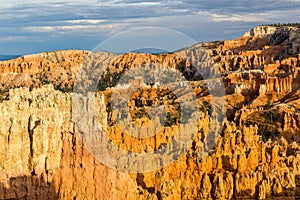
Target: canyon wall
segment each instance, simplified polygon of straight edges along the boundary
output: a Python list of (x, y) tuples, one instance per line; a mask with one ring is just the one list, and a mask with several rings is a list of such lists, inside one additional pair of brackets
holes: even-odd
[[(299, 69), (300, 57), (297, 37), (300, 30), (293, 28), (257, 27), (239, 39), (234, 40), (200, 44), (173, 54), (155, 55), (130, 53), (122, 55), (101, 52), (93, 53), (86, 51), (65, 51), (51, 52), (22, 57), (11, 61), (0, 62), (0, 79), (1, 83), (0, 116), (1, 121), (0, 132), (0, 199), (152, 199), (291, 199), (300, 198), (300, 93), (299, 89), (300, 77)], [(119, 95), (118, 103), (123, 104), (122, 97), (131, 89), (126, 85), (117, 85), (121, 77), (130, 70), (140, 67), (156, 69), (160, 73), (165, 66), (182, 72), (186, 82), (181, 82), (180, 86), (190, 83), (197, 99), (194, 103), (200, 105), (193, 139), (185, 151), (171, 164), (150, 172), (129, 173), (111, 168), (93, 154), (86, 144), (86, 135), (97, 123), (95, 134), (105, 135), (116, 148), (135, 153), (150, 153), (172, 143), (180, 127), (178, 120), (173, 114), (179, 107), (171, 92), (155, 83), (142, 87), (130, 97), (129, 106), (131, 115), (141, 127), (151, 122), (142, 108), (147, 112), (154, 105), (163, 105), (168, 108), (169, 120), (156, 135), (148, 138), (136, 138), (129, 135), (123, 130), (115, 119), (124, 114), (124, 110), (113, 109), (109, 103), (114, 93)], [(220, 131), (213, 148), (205, 149), (211, 134), (210, 124), (215, 124), (215, 132)], [(88, 70), (93, 70), (98, 77), (96, 87), (102, 91), (82, 93), (87, 88), (92, 88), (94, 77)], [(218, 110), (221, 99), (223, 85), (225, 90), (226, 110)], [(223, 117), (220, 122), (214, 115), (218, 111)], [(88, 115), (93, 108), (96, 116)], [(211, 93), (213, 82), (215, 94)], [(150, 163), (158, 167), (161, 163)], [(83, 83), (75, 85), (77, 80)], [(151, 129), (145, 135), (151, 135)], [(181, 126), (187, 130), (188, 126)], [(159, 64), (157, 68), (153, 63)]]
[[(77, 133), (71, 118), (71, 94), (55, 91), (51, 85), (30, 91), (26, 88), (11, 90), (9, 94), (9, 100), (1, 102), (1, 149), (1, 176), (0, 199), (19, 199), (23, 198), (34, 199), (46, 198), (51, 199), (109, 199), (121, 198), (128, 199), (136, 198), (141, 199), (178, 199), (183, 198), (187, 199), (196, 198), (202, 199), (209, 198), (227, 199), (234, 198), (258, 198), (263, 199), (269, 196), (274, 196), (278, 199), (291, 198), (296, 195), (300, 165), (300, 146), (295, 142), (289, 143), (283, 138), (278, 141), (269, 141), (265, 143), (258, 134), (258, 127), (250, 125), (239, 128), (232, 122), (225, 120), (224, 128), (214, 150), (208, 154), (203, 156), (198, 155), (202, 152), (203, 134), (207, 135), (208, 125), (211, 120), (207, 112), (201, 122), (203, 132), (196, 136), (188, 151), (183, 154), (176, 162), (158, 171), (146, 173), (128, 174), (120, 172), (105, 166), (90, 153), (82, 144), (79, 133)], [(128, 139), (117, 129), (113, 128), (111, 137), (113, 141), (125, 140), (127, 146), (138, 146), (138, 141)], [(165, 140), (166, 135), (171, 135), (176, 127), (172, 126), (165, 129), (163, 137), (154, 137), (155, 143)], [(101, 93), (96, 96), (99, 100), (99, 113), (105, 113), (105, 105)], [(85, 104), (79, 107), (86, 108)]]

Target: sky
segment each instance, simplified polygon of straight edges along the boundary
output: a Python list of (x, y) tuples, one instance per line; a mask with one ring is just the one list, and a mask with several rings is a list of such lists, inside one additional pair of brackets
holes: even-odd
[(0, 55), (19, 55), (64, 49), (79, 49), (92, 50), (100, 43), (117, 34), (127, 31), (145, 27), (157, 27), (177, 31), (189, 37), (198, 42), (231, 39), (239, 37), (256, 25), (273, 23), (300, 22), (300, 0), (210, 0), (164, 0), (162, 1), (156, 0), (57, 0), (0, 0)]

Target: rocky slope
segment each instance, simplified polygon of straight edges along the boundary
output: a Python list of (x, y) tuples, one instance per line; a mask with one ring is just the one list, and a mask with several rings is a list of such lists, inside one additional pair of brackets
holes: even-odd
[[(299, 29), (291, 27), (265, 27), (255, 28), (237, 40), (200, 44), (173, 54), (156, 55), (131, 53), (123, 55), (116, 55), (109, 53), (93, 53), (85, 51), (61, 51), (21, 57), (10, 61), (0, 62), (1, 97), (0, 110), (1, 125), (0, 130), (0, 199), (291, 199), (300, 198), (300, 99), (300, 44)], [(180, 99), (189, 97), (189, 93), (182, 89), (185, 82), (179, 82), (180, 87), (176, 88), (176, 95), (150, 78), (137, 90), (132, 92), (132, 88), (122, 82), (124, 75), (134, 73), (139, 66), (159, 72), (168, 67), (180, 71), (185, 79), (192, 87), (193, 92), (197, 98), (193, 103), (200, 105), (193, 140), (178, 160), (160, 169), (148, 172), (128, 173), (110, 168), (94, 157), (82, 142), (89, 129), (94, 127), (94, 121), (89, 119), (88, 111), (96, 109), (96, 118), (112, 144), (120, 149), (138, 153), (149, 153), (163, 148), (167, 143), (178, 142), (175, 137), (182, 124), (188, 123), (192, 114), (185, 118), (180, 113)], [(117, 119), (127, 110), (122, 107), (113, 108), (110, 103), (115, 99), (119, 106), (124, 104), (124, 96), (131, 92), (128, 112), (140, 127), (147, 126), (151, 121), (149, 114), (154, 105), (165, 106), (167, 120), (158, 133), (154, 136), (151, 129), (143, 129), (150, 138), (136, 138), (122, 130), (122, 124)], [(205, 150), (211, 132), (211, 124), (215, 125), (215, 131), (220, 133), (213, 148)], [(221, 101), (223, 84), (226, 103), (226, 110), (217, 110)], [(218, 111), (222, 114), (217, 125), (215, 115)], [(86, 91), (98, 91), (94, 93), (79, 94)], [(95, 102), (95, 107), (91, 108), (89, 102)], [(143, 80), (137, 79), (132, 85), (137, 84)], [(164, 111), (156, 110), (159, 115), (163, 115)], [(131, 164), (121, 160), (118, 164)], [(153, 167), (160, 164), (152, 162)], [(162, 82), (169, 77), (163, 77)]]

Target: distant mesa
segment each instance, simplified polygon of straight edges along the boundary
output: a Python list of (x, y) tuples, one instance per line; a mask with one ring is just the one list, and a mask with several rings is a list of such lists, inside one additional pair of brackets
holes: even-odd
[(0, 55), (0, 61), (3, 61), (12, 60), (21, 56), (22, 55)]
[(168, 51), (163, 49), (151, 48), (143, 48), (141, 49), (137, 49), (130, 52), (136, 53), (140, 53), (153, 54), (163, 54), (172, 53)]

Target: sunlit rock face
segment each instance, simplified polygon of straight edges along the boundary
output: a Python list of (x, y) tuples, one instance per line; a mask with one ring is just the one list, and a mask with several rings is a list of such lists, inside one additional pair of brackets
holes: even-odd
[[(138, 53), (130, 53), (123, 55), (102, 52), (94, 53), (86, 51), (59, 51), (21, 57), (13, 60), (0, 62), (0, 86), (1, 90), (0, 115), (0, 199), (189, 199), (291, 199), (300, 198), (300, 47), (299, 29), (291, 27), (281, 27), (259, 26), (235, 40), (200, 44), (179, 52), (157, 55)], [(130, 86), (118, 83), (120, 77), (130, 70), (141, 66), (158, 72), (167, 67), (178, 70), (191, 86), (199, 107), (193, 140), (182, 154), (173, 162), (154, 171), (134, 173), (114, 169), (93, 154), (88, 146), (82, 142), (89, 131), (97, 125), (100, 135), (105, 131), (106, 136), (116, 148), (135, 153), (151, 153), (173, 142), (178, 130), (189, 130), (188, 126), (180, 126), (176, 96), (156, 82), (141, 86), (138, 91), (133, 91), (128, 103), (129, 113), (137, 125), (142, 127), (152, 123), (146, 113), (155, 105), (164, 105), (169, 117), (165, 124), (157, 134), (151, 134), (152, 129), (143, 129), (150, 138), (136, 138), (122, 130), (116, 119), (125, 111), (121, 109), (113, 109), (110, 105), (111, 99), (117, 92), (120, 104), (124, 103), (121, 97), (131, 90)], [(219, 76), (211, 76), (210, 80), (216, 84), (222, 81), (225, 90), (226, 109), (222, 112), (223, 116), (216, 126), (219, 132), (212, 149), (204, 151), (211, 129), (210, 124), (216, 122), (214, 115), (218, 102), (211, 102), (214, 96), (210, 91), (204, 76), (219, 72)], [(88, 66), (97, 73), (97, 84), (94, 89), (88, 73), (83, 70), (83, 66)], [(95, 116), (86, 115), (91, 108), (87, 102), (94, 102)], [(153, 161), (150, 165), (158, 166), (161, 164)], [(87, 87), (91, 92), (83, 94)], [(76, 80), (84, 83), (76, 85)], [(187, 83), (179, 83), (182, 88)], [(182, 92), (182, 97), (188, 96)], [(205, 74), (199, 75), (198, 71)], [(211, 66), (217, 67), (212, 70)]]
[(277, 27), (269, 26), (256, 26), (258, 27), (254, 27), (251, 31), (245, 33), (244, 36), (247, 37), (262, 37), (274, 34), (278, 28)]

